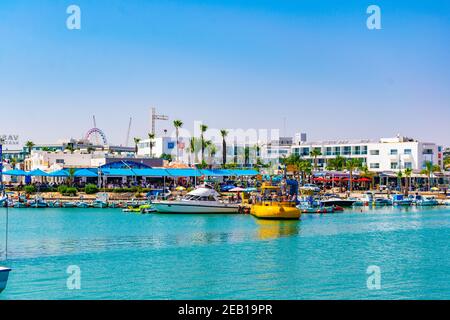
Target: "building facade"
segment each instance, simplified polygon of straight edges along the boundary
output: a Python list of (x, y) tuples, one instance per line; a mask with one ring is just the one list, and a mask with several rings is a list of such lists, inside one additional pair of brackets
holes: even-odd
[(429, 161), (443, 168), (443, 148), (434, 143), (422, 142), (406, 137), (398, 136), (394, 138), (383, 138), (378, 141), (364, 140), (353, 141), (349, 140), (313, 142), (303, 142), (298, 145), (292, 146), (292, 153), (300, 156), (306, 159), (314, 159), (310, 156), (310, 152), (315, 149), (319, 151), (321, 155), (317, 157), (318, 169), (325, 169), (328, 160), (339, 156), (346, 158), (356, 158), (361, 160), (370, 170), (375, 172), (392, 171), (397, 171), (409, 168), (413, 170), (419, 170), (423, 169), (426, 162)]

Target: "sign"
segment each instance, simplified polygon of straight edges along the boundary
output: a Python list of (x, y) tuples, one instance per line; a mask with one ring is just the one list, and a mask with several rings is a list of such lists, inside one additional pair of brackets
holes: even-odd
[(169, 142), (168, 145), (168, 149), (174, 149), (175, 147), (175, 143), (173, 142)]
[(3, 145), (19, 145), (19, 135), (13, 134), (0, 134), (0, 140), (4, 141), (3, 142)]

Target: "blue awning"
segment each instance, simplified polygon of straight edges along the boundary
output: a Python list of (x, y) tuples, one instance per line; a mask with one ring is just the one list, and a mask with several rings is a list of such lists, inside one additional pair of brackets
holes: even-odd
[(98, 174), (90, 170), (86, 169), (82, 169), (78, 170), (74, 173), (74, 177), (81, 177), (94, 178), (98, 177)]
[(134, 175), (144, 177), (165, 177), (169, 175), (167, 171), (167, 170), (160, 168), (162, 169), (158, 169), (152, 168), (150, 169), (133, 169)]
[(27, 176), (27, 173), (26, 172), (22, 170), (15, 169), (13, 170), (3, 172), (3, 175), (16, 176)]
[(43, 177), (49, 176), (49, 174), (39, 169), (35, 169), (37, 170), (33, 170), (28, 172), (27, 173), (28, 176)]
[(167, 172), (170, 176), (175, 177), (198, 177), (202, 176), (202, 173), (200, 171), (200, 170), (188, 168), (184, 169), (166, 169)]
[(53, 177), (69, 177), (69, 173), (65, 170), (57, 170), (59, 171), (55, 171), (48, 174), (48, 176)]
[(259, 172), (255, 170), (248, 170), (245, 169), (241, 170), (230, 170), (235, 174), (233, 175), (240, 176), (254, 176), (259, 174)]
[(107, 176), (119, 177), (128, 176), (132, 176), (134, 175), (131, 169), (101, 169), (102, 174), (106, 175)]

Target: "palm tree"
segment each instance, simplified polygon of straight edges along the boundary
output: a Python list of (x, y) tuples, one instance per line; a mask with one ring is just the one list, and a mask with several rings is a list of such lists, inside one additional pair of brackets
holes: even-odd
[(310, 176), (312, 172), (312, 166), (310, 161), (306, 160), (300, 160), (297, 165), (298, 169), (301, 173), (302, 179), (302, 183), (304, 186), (306, 179), (306, 175)]
[(321, 149), (315, 148), (310, 152), (310, 156), (314, 158), (314, 171), (317, 171), (318, 164), (317, 161), (317, 157), (322, 155), (321, 151), (319, 150)]
[(250, 159), (250, 148), (249, 146), (245, 146), (244, 149), (244, 165), (247, 166), (248, 166)]
[(355, 158), (347, 159), (347, 160), (345, 164), (346, 169), (349, 171), (349, 191), (352, 192), (353, 190), (353, 171), (356, 169), (360, 169), (362, 166), (362, 162), (360, 159)]
[(330, 170), (342, 171), (345, 165), (345, 158), (344, 158), (340, 156), (335, 156), (337, 157), (328, 160), (327, 163), (327, 169)]
[(400, 169), (397, 173), (398, 186), (399, 186), (401, 192), (402, 188), (403, 182), (402, 184), (403, 177), (403, 173)]
[(220, 132), (222, 138), (222, 165), (224, 166), (226, 165), (227, 157), (227, 149), (226, 138), (228, 135), (228, 131), (224, 129), (220, 130)]
[(153, 149), (155, 145), (155, 141), (154, 140), (156, 137), (157, 136), (153, 133), (148, 133), (148, 137), (150, 141), (149, 140), (150, 156), (152, 159), (153, 155)]
[(137, 156), (138, 150), (138, 145), (141, 140), (141, 139), (136, 137), (134, 138), (135, 148), (135, 153)]
[(65, 150), (67, 150), (71, 153), (73, 154), (75, 150), (75, 149), (73, 145), (74, 144), (68, 144), (65, 148)]
[(189, 145), (188, 149), (189, 155), (189, 165), (191, 165), (191, 154), (195, 155), (194, 156), (194, 163), (197, 162), (197, 144), (196, 139), (195, 137), (191, 137), (189, 141)]
[(374, 180), (376, 173), (369, 170), (367, 166), (366, 165), (361, 168), (361, 177), (365, 177), (366, 178), (371, 179), (371, 181), (369, 187), (370, 190), (373, 189), (374, 184)]
[(441, 170), (439, 166), (438, 165), (434, 165), (431, 161), (427, 161), (426, 160), (424, 169), (420, 172), (423, 174), (426, 174), (428, 178), (428, 190), (432, 189), (431, 188), (431, 177), (434, 172), (440, 172)]
[(213, 144), (212, 141), (208, 141), (210, 142), (208, 146), (209, 155), (210, 161), (210, 167), (212, 167), (214, 163), (214, 158), (217, 152), (217, 148), (216, 145)]
[(409, 195), (408, 194), (410, 188), (411, 182), (411, 177), (413, 170), (411, 168), (407, 168), (404, 170), (404, 174), (406, 178), (405, 180), (406, 184), (405, 189), (405, 195)]
[(25, 147), (26, 146), (28, 150), (28, 154), (31, 154), (32, 149), (35, 145), (32, 141), (28, 141), (25, 143)]
[(206, 142), (204, 138), (204, 134), (208, 129), (208, 127), (209, 126), (201, 124), (203, 125), (200, 125), (201, 137), (200, 136), (201, 142), (201, 150), (202, 162), (204, 162), (204, 153), (207, 146), (206, 146), (205, 142)]
[(177, 151), (176, 160), (179, 161), (179, 129), (183, 126), (183, 122), (180, 120), (179, 120), (172, 121), (176, 131), (176, 143)]
[(74, 168), (70, 168), (68, 172), (69, 175), (68, 180), (68, 184), (71, 186), (73, 186), (74, 181), (74, 177), (75, 173), (76, 172)]

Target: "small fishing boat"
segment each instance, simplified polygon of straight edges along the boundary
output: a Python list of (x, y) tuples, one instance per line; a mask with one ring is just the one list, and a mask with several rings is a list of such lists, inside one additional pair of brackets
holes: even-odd
[(34, 208), (46, 208), (48, 207), (48, 203), (41, 197), (35, 197), (35, 199), (29, 202), (29, 207)]
[(239, 205), (222, 201), (220, 194), (210, 187), (204, 186), (205, 187), (200, 187), (186, 194), (181, 200), (171, 201), (164, 200), (162, 201), (155, 201), (151, 203), (158, 213), (190, 213), (209, 214), (232, 213), (239, 213)]
[(16, 208), (27, 208), (29, 207), (29, 203), (27, 202), (25, 202), (17, 201), (13, 203), (13, 207)]
[(370, 206), (373, 204), (374, 200), (374, 194), (371, 192), (366, 192), (356, 201), (353, 204), (353, 206)]
[(76, 203), (76, 207), (79, 208), (88, 208), (90, 207), (89, 203), (81, 201), (80, 201)]
[(251, 206), (250, 213), (257, 218), (261, 219), (288, 220), (298, 220), (301, 215), (301, 210), (297, 206), (297, 202), (284, 199), (282, 198), (286, 197), (282, 194), (280, 187), (276, 186), (266, 185), (261, 186), (261, 199), (258, 200)]
[(57, 200), (56, 201), (52, 201), (48, 202), (48, 206), (51, 208), (58, 208), (62, 206), (61, 202)]
[(306, 213), (319, 214), (333, 213), (334, 211), (334, 207), (319, 207), (321, 206), (316, 207), (312, 206), (308, 207), (304, 207), (300, 206), (298, 208), (300, 209), (302, 213)]
[(75, 202), (64, 202), (62, 205), (63, 208), (75, 208), (77, 207), (77, 203)]
[(108, 195), (105, 193), (100, 193), (96, 196), (98, 197), (93, 201), (92, 206), (92, 207), (97, 208), (107, 208), (108, 206)]

